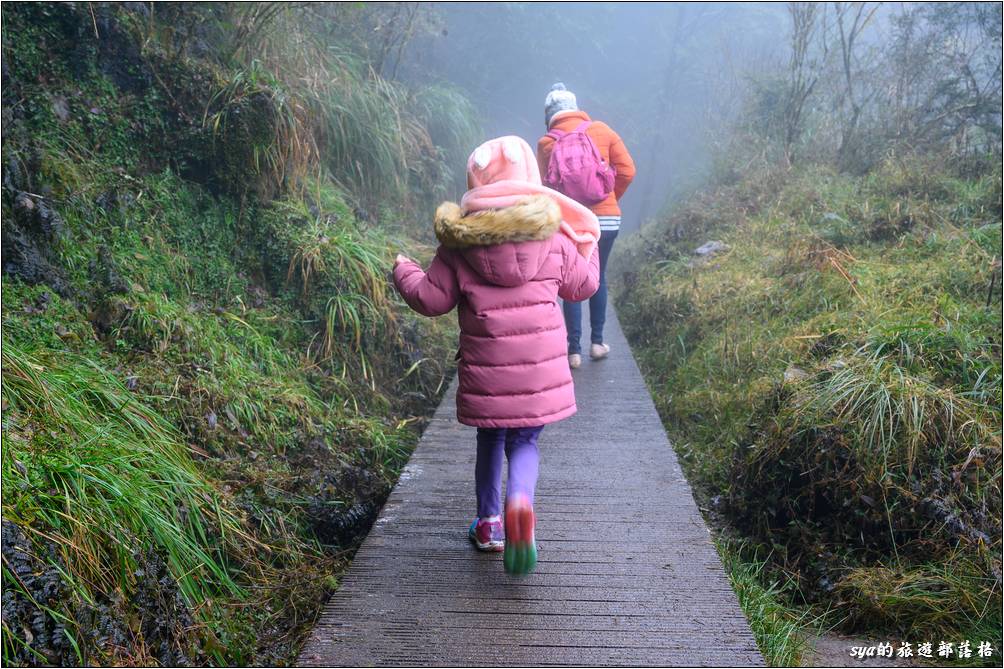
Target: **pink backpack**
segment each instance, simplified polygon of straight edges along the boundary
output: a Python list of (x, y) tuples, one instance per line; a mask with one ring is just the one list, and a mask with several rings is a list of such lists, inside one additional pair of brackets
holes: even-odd
[(615, 171), (603, 161), (598, 148), (586, 132), (590, 122), (586, 120), (569, 133), (553, 129), (545, 135), (555, 140), (543, 184), (585, 205), (595, 205), (605, 200), (614, 189)]

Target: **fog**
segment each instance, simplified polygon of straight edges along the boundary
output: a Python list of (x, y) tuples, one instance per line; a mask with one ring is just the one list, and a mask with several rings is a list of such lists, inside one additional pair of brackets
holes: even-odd
[(481, 112), (485, 136), (517, 134), (533, 145), (545, 131), (543, 101), (552, 84), (561, 80), (577, 97), (579, 108), (614, 128), (624, 140), (639, 170), (635, 181), (622, 202), (624, 231), (631, 231), (656, 214), (668, 198), (695, 185), (703, 175), (729, 121), (738, 114), (742, 90), (750, 76), (762, 68), (783, 64), (788, 48), (789, 21), (784, 4), (673, 3), (439, 3), (435, 9), (440, 18), (435, 33), (413, 40), (401, 65), (401, 78), (415, 84), (432, 79), (446, 80), (464, 90)]

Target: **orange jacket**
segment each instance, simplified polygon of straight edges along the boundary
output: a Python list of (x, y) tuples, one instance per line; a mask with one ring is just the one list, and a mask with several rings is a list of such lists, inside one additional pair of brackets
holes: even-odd
[[(598, 216), (621, 216), (621, 211), (618, 202), (635, 176), (635, 167), (631, 156), (619, 135), (603, 122), (591, 122), (587, 130), (587, 134), (597, 146), (602, 157), (616, 172), (614, 191), (603, 201), (590, 207), (591, 211)], [(583, 111), (562, 112), (552, 121), (549, 130), (572, 131), (584, 121), (591, 121), (590, 117)], [(537, 158), (542, 176), (546, 175), (554, 143), (553, 139), (545, 135), (539, 139), (537, 147)]]

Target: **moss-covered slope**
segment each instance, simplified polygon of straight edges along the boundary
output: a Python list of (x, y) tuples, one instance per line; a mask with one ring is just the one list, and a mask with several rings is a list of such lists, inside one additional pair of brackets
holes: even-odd
[[(3, 42), (3, 656), (12, 664), (120, 664), (283, 663), (288, 661), (406, 458), (448, 372), (450, 325), (420, 321), (394, 301), (385, 286), (393, 245), (381, 223), (319, 166), (289, 152), (295, 113), (277, 81), (221, 65), (209, 4), (191, 9), (175, 5), (106, 5), (32, 3), (5, 7)], [(390, 199), (380, 209), (389, 216), (396, 208)]]
[[(815, 602), (845, 629), (899, 635), (904, 639), (944, 639), (1001, 642), (1001, 172), (992, 161), (965, 172), (935, 159), (893, 159), (860, 178), (813, 166), (755, 174), (697, 195), (625, 243), (615, 258), (619, 309), (667, 427), (704, 504), (749, 549), (770, 558), (774, 576), (787, 583), (791, 603)], [(725, 245), (703, 257), (694, 252), (710, 240)]]

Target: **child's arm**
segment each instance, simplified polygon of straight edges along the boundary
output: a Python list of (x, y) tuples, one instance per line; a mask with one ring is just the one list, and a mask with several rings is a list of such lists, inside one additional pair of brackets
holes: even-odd
[(599, 288), (599, 254), (598, 247), (594, 247), (592, 254), (588, 260), (581, 256), (572, 242), (566, 238), (562, 237), (562, 243), (564, 258), (562, 283), (557, 294), (564, 300), (576, 302), (590, 298)]
[(459, 288), (454, 270), (442, 257), (443, 249), (439, 248), (427, 273), (415, 262), (400, 255), (395, 265), (393, 275), (396, 288), (410, 307), (424, 316), (437, 316), (447, 313), (455, 307), (459, 298)]

